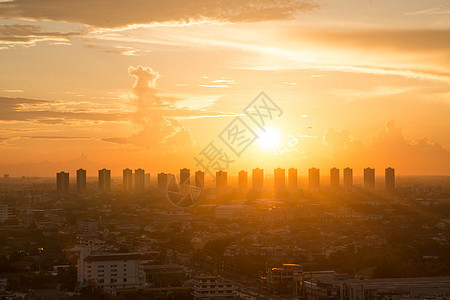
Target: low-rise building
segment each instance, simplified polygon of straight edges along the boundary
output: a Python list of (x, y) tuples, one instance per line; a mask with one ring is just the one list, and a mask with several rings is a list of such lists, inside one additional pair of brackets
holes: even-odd
[(236, 286), (232, 281), (225, 279), (219, 276), (198, 276), (194, 278), (193, 290), (192, 294), (195, 299), (207, 300), (224, 299), (238, 299), (238, 295), (237, 291)]

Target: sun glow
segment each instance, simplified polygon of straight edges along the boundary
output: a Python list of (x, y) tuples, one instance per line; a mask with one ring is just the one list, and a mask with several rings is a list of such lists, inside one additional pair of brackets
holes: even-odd
[(281, 136), (279, 131), (274, 127), (269, 127), (259, 134), (259, 136), (258, 140), (259, 144), (262, 148), (270, 150), (275, 148), (280, 145), (281, 140)]

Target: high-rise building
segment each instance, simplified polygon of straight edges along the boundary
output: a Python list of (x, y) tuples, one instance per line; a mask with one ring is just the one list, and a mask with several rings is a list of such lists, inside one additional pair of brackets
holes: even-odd
[(57, 173), (57, 191), (61, 193), (67, 193), (69, 190), (69, 173), (64, 172), (61, 172)]
[(330, 187), (333, 188), (338, 188), (340, 184), (340, 170), (336, 168), (332, 168), (331, 170), (330, 168)]
[(133, 185), (132, 183), (133, 173), (131, 169), (128, 168), (123, 170), (123, 185), (124, 191), (131, 192), (132, 190)]
[(280, 191), (284, 189), (285, 189), (285, 169), (279, 168), (275, 169), (274, 170), (274, 188), (276, 191)]
[(184, 168), (182, 169), (180, 169), (180, 185), (190, 185), (190, 169)]
[(241, 170), (238, 174), (239, 187), (239, 191), (242, 192), (243, 192), (247, 191), (248, 187), (248, 172), (243, 170)]
[(167, 189), (168, 187), (168, 174), (164, 173), (159, 173), (157, 176), (157, 183), (158, 189), (163, 190)]
[(263, 190), (264, 178), (264, 170), (259, 168), (257, 168), (252, 170), (252, 189), (256, 191), (261, 191)]
[(98, 177), (99, 187), (100, 191), (107, 192), (111, 191), (110, 190), (111, 182), (111, 170), (108, 170), (104, 168), (104, 169), (98, 171)]
[(227, 172), (223, 171), (220, 171), (216, 172), (216, 187), (217, 189), (224, 188), (227, 186)]
[(144, 192), (145, 188), (145, 171), (146, 170), (138, 168), (140, 169), (135, 169), (135, 191), (138, 192)]
[(149, 188), (151, 183), (151, 180), (150, 173), (146, 173), (145, 175), (145, 179), (144, 182), (145, 180), (144, 184), (145, 182), (145, 188)]
[(82, 192), (86, 190), (86, 170), (82, 169), (78, 169), (77, 172), (77, 190), (78, 192)]
[(195, 172), (195, 186), (199, 188), (204, 188), (204, 172), (199, 170), (200, 171)]
[(375, 169), (369, 167), (365, 169), (364, 170), (364, 188), (367, 189), (371, 190), (375, 188)]
[(343, 184), (345, 189), (351, 188), (353, 185), (353, 170), (350, 168), (348, 167), (344, 169), (343, 174)]
[(311, 168), (308, 170), (309, 188), (312, 189), (319, 189), (320, 187), (320, 170), (315, 168)]
[(385, 187), (387, 191), (394, 191), (395, 189), (395, 169), (394, 169), (390, 167), (385, 169)]
[(293, 190), (297, 189), (298, 185), (298, 180), (297, 169), (295, 168), (290, 168), (288, 171), (288, 181), (289, 189)]

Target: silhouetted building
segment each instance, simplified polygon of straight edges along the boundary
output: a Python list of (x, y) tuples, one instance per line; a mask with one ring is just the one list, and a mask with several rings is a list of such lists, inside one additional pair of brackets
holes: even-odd
[(239, 188), (240, 192), (245, 192), (248, 188), (248, 172), (243, 170), (242, 170), (238, 173), (239, 181)]
[(257, 168), (252, 170), (252, 189), (257, 191), (261, 191), (263, 190), (264, 178), (264, 170), (259, 168)]
[(200, 171), (195, 172), (195, 186), (199, 188), (204, 188), (204, 172), (199, 170)]
[(133, 186), (132, 182), (133, 178), (133, 173), (131, 169), (128, 168), (123, 170), (123, 185), (124, 191), (131, 192), (132, 190), (132, 186)]
[(145, 176), (145, 188), (149, 188), (150, 186), (151, 180), (150, 173), (146, 173)]
[(216, 172), (216, 187), (217, 189), (224, 188), (227, 186), (227, 172), (223, 171), (220, 171)]
[(82, 192), (86, 190), (86, 170), (82, 169), (78, 169), (77, 172), (77, 190), (78, 192)]
[(385, 169), (385, 187), (387, 191), (391, 191), (395, 190), (395, 169), (394, 169), (390, 167)]
[(285, 169), (279, 168), (275, 169), (274, 170), (274, 188), (276, 191), (280, 191), (285, 189)]
[(180, 185), (190, 185), (190, 169), (184, 168), (182, 169), (180, 169)]
[(367, 189), (371, 190), (375, 188), (375, 171), (376, 170), (369, 167), (365, 169), (364, 170), (364, 188)]
[(157, 176), (157, 183), (158, 189), (163, 190), (167, 189), (168, 187), (168, 174), (164, 173), (159, 173)]
[(111, 191), (110, 190), (111, 184), (111, 170), (108, 170), (104, 168), (104, 169), (98, 171), (98, 177), (99, 187), (100, 191), (107, 192)]
[(319, 189), (320, 187), (320, 170), (315, 168), (311, 168), (308, 170), (309, 188), (312, 189)]
[(57, 173), (57, 191), (61, 193), (67, 193), (69, 190), (69, 173), (64, 172), (61, 172)]
[(331, 168), (333, 169), (330, 169), (330, 187), (333, 188), (338, 188), (340, 184), (340, 173), (339, 169), (335, 168)]
[(297, 169), (293, 168), (290, 168), (288, 171), (288, 181), (289, 189), (293, 190), (297, 189), (298, 185), (298, 180)]
[(138, 192), (144, 192), (145, 188), (145, 171), (146, 170), (138, 168), (140, 169), (135, 169), (135, 191)]
[(344, 169), (343, 174), (343, 184), (345, 189), (351, 188), (353, 185), (353, 171), (352, 169), (347, 167), (347, 168)]

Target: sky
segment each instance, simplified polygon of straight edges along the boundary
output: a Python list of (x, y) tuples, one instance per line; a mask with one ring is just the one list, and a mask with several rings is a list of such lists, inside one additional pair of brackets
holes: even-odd
[[(181, 168), (202, 169), (213, 174), (220, 168), (233, 174), (242, 169), (265, 168), (269, 174), (275, 168), (298, 168), (301, 176), (312, 166), (323, 169), (352, 167), (357, 176), (366, 167), (375, 167), (379, 176), (390, 165), (401, 175), (450, 175), (450, 1), (446, 0), (382, 0), (296, 0), (278, 1), (260, 0), (238, 1), (138, 0), (134, 1), (0, 0), (0, 173), (12, 176), (54, 176), (55, 172), (64, 170), (72, 173), (79, 168), (86, 168), (89, 176), (95, 176), (99, 168), (112, 169), (113, 176), (119, 176), (124, 168), (143, 168), (149, 173), (174, 172)], [(258, 125), (260, 96), (275, 109), (267, 111), (264, 126)]]

